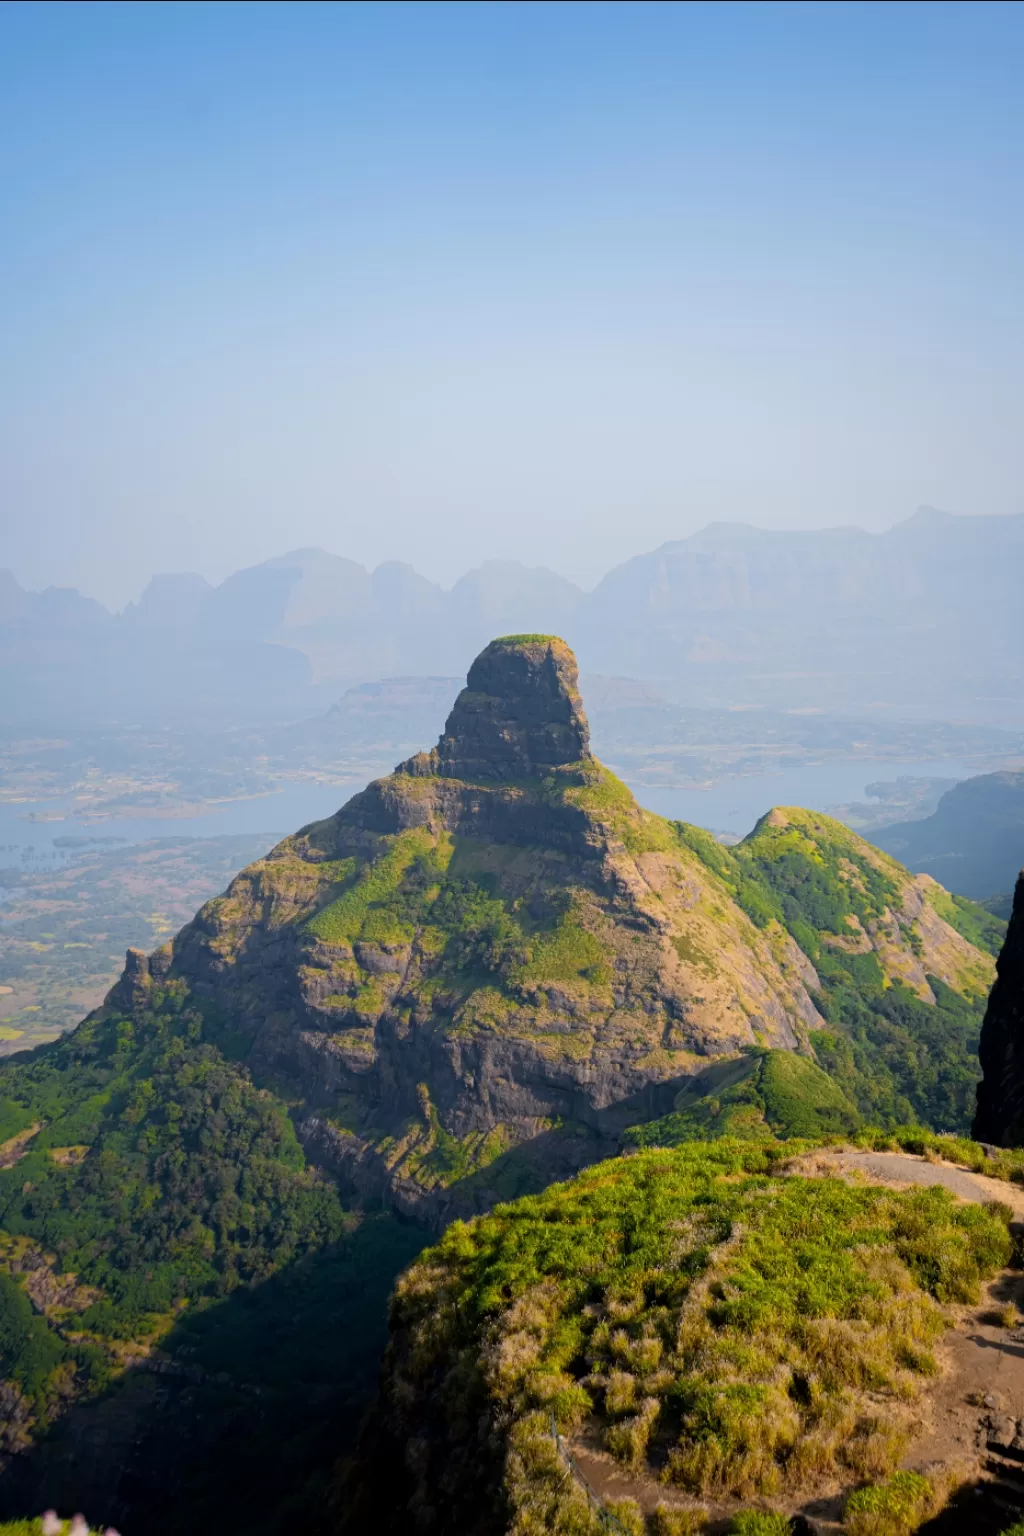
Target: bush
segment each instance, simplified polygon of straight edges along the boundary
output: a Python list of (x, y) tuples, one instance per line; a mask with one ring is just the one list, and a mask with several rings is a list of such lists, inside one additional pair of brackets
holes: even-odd
[(775, 1512), (757, 1511), (744, 1511), (734, 1516), (729, 1528), (730, 1536), (790, 1536), (792, 1525), (790, 1519), (784, 1515)]
[(943, 1497), (927, 1477), (913, 1472), (899, 1471), (884, 1484), (857, 1490), (851, 1494), (846, 1503), (844, 1522), (850, 1536), (909, 1536), (942, 1505)]
[(698, 1507), (685, 1509), (660, 1502), (653, 1511), (651, 1518), (652, 1536), (698, 1536), (706, 1527), (709, 1518), (707, 1509)]

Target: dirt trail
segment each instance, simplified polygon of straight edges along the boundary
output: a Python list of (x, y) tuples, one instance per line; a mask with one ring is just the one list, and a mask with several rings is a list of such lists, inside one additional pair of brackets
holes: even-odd
[(1024, 1220), (1024, 1187), (1000, 1179), (966, 1170), (957, 1165), (900, 1152), (877, 1152), (856, 1150), (826, 1149), (795, 1160), (787, 1170), (794, 1174), (826, 1176), (838, 1173), (864, 1176), (867, 1182), (897, 1187), (941, 1185), (959, 1198), (981, 1204), (997, 1200), (1010, 1207)]

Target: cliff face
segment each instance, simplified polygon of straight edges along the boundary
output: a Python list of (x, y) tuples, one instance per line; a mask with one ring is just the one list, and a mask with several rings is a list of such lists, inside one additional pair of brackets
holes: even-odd
[(151, 965), (185, 981), (208, 1015), (219, 1020), (257, 1071), (294, 1083), (305, 1104), (303, 1127), (311, 1151), (368, 1189), (415, 1209), (448, 1207), (455, 1185), (468, 1208), (492, 1202), (494, 1176), (521, 1177), (521, 1167), (507, 1168), (511, 1148), (539, 1141), (559, 1172), (608, 1149), (626, 1124), (670, 1107), (676, 1089), (715, 1058), (755, 1043), (797, 1049), (820, 1020), (810, 995), (816, 972), (786, 933), (756, 929), (720, 881), (662, 820), (639, 809), (628, 790), (591, 757), (572, 653), (557, 639), (520, 637), (491, 644), (474, 664), (437, 747), (373, 784), (329, 820), (305, 828), (241, 874)]
[(979, 1051), (983, 1075), (978, 1091), (977, 1111), (972, 1132), (975, 1139), (1001, 1146), (1018, 1146), (1024, 1143), (1024, 875), (1023, 871), (1016, 884), (1012, 913), (1003, 948), (996, 965), (997, 974), (982, 1027)]
[[(308, 1152), (358, 1188), (437, 1221), (490, 1206), (496, 1198), (548, 1182), (613, 1149), (626, 1126), (670, 1111), (677, 1092), (716, 1058), (733, 1057), (751, 1045), (809, 1051), (810, 1032), (823, 1024), (814, 999), (820, 980), (762, 872), (795, 869), (794, 859), (823, 863), (822, 839), (846, 837), (834, 877), (843, 900), (821, 909), (848, 935), (839, 944), (901, 955), (922, 995), (931, 993), (915, 954), (936, 948), (904, 871), (879, 887), (877, 923), (866, 895), (878, 856), (826, 818), (815, 821), (817, 842), (790, 821), (761, 834), (743, 864), (705, 836), (641, 810), (626, 787), (591, 756), (572, 652), (553, 637), (519, 636), (491, 643), (473, 665), (438, 745), (372, 784), (331, 818), (304, 828), (247, 870), (151, 961), (135, 955), (120, 987), (137, 999), (153, 977), (184, 981), (217, 1040), (293, 1101)], [(935, 915), (938, 936), (982, 970), (991, 965)], [(743, 896), (755, 876), (771, 900), (759, 911)]]

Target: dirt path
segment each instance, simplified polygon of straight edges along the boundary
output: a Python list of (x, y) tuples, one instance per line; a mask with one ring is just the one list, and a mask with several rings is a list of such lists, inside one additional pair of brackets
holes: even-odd
[(1024, 1187), (1000, 1179), (966, 1170), (956, 1165), (903, 1153), (835, 1149), (812, 1153), (790, 1164), (788, 1171), (795, 1174), (826, 1176), (838, 1173), (864, 1176), (867, 1182), (897, 1187), (941, 1185), (961, 1199), (982, 1204), (995, 1200), (1009, 1206), (1024, 1220)]

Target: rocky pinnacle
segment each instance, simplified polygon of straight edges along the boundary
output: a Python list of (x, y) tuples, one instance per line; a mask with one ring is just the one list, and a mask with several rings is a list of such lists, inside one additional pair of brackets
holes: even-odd
[(399, 771), (419, 775), (438, 775), (472, 782), (529, 780), (545, 775), (556, 767), (590, 759), (589, 728), (578, 691), (578, 672), (574, 654), (564, 641), (554, 636), (525, 635), (505, 637), (491, 642), (474, 661), (467, 676), (467, 685), (457, 698), (437, 747), (402, 764)]
[(997, 962), (997, 978), (991, 992), (981, 1032), (979, 1052), (984, 1077), (978, 1088), (977, 1109), (972, 1131), (975, 1140), (1002, 1146), (1024, 1145), (1024, 875), (1023, 871), (1017, 882), (1011, 918), (1001, 953)]

